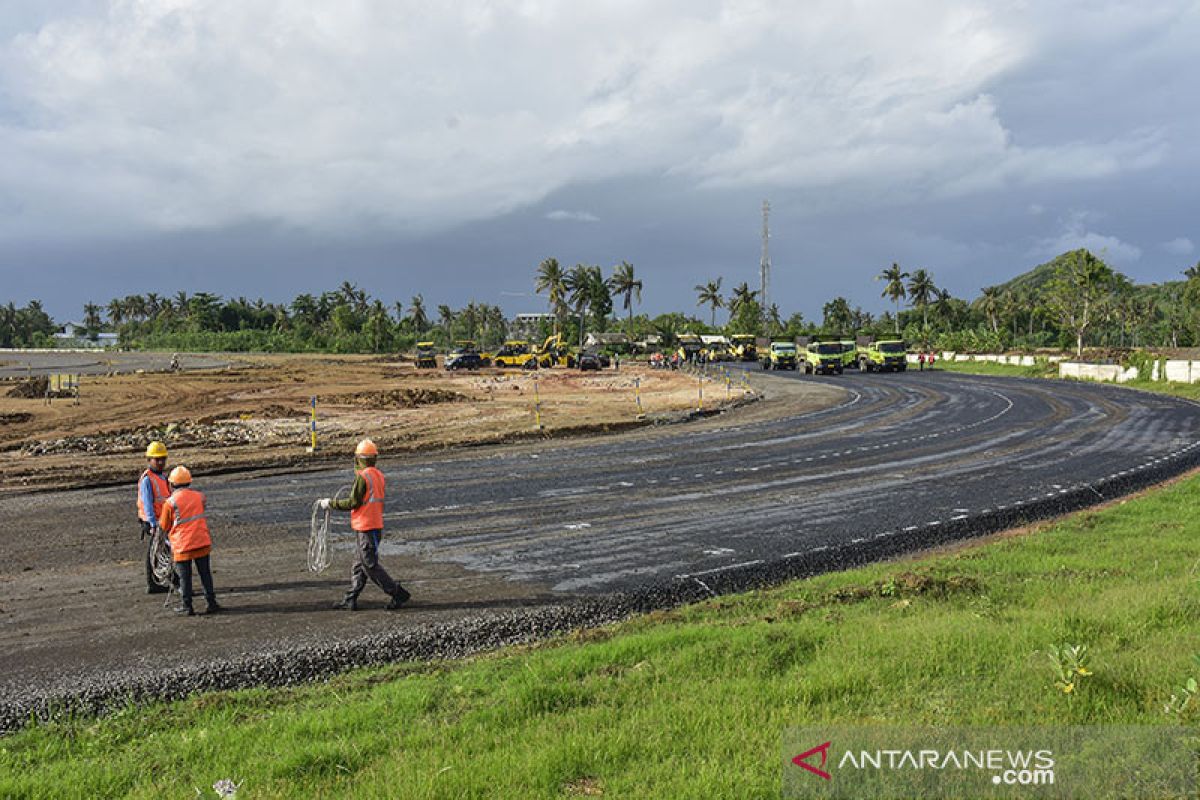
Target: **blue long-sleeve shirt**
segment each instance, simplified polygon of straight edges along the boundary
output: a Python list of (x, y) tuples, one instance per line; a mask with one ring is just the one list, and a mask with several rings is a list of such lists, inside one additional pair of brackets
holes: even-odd
[[(153, 488), (149, 476), (143, 475), (139, 482), (139, 493), (143, 508), (147, 510), (147, 514), (151, 518), (150, 522), (152, 530), (157, 529), (158, 525), (157, 515), (155, 510), (154, 495)], [(155, 475), (162, 476), (162, 472), (156, 472)]]

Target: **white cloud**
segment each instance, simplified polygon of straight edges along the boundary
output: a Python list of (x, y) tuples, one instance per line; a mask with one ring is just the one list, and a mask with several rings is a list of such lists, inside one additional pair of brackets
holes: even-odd
[(569, 211), (560, 209), (552, 211), (546, 214), (544, 218), (555, 221), (569, 221), (591, 223), (599, 221), (599, 217), (589, 212), (581, 211)]
[(1178, 237), (1169, 241), (1162, 243), (1161, 248), (1170, 254), (1177, 255), (1186, 256), (1195, 252), (1195, 247), (1193, 243), (1189, 238), (1183, 237)]
[[(889, 191), (935, 196), (985, 191), (1009, 184), (1106, 176), (1158, 163), (1166, 150), (1162, 132), (1150, 129), (1100, 141), (1017, 143), (988, 87), (1036, 55), (1075, 23), (1020, 4), (1005, 8), (983, 0), (848, 4), (828, 0), (789, 6), (749, 0), (580, 4), (561, 0), (443, 4), (358, 0), (335, 4), (317, 0), (111, 0), (101, 12), (62, 17), (0, 44), (0, 209), (0, 237), (200, 228), (259, 222), (342, 232), (371, 228), (422, 230), (487, 217), (537, 202), (564, 185), (628, 175), (679, 175), (699, 186), (836, 187), (867, 206)], [(1088, 31), (1100, 38), (1118, 36), (1095, 15)]]
[(1063, 225), (1061, 232), (1054, 236), (1044, 239), (1031, 251), (1031, 255), (1038, 257), (1049, 258), (1071, 250), (1083, 248), (1103, 258), (1113, 266), (1124, 267), (1141, 259), (1142, 252), (1140, 248), (1117, 237), (1100, 233), (1090, 229), (1089, 222), (1094, 216), (1086, 212), (1075, 212)]

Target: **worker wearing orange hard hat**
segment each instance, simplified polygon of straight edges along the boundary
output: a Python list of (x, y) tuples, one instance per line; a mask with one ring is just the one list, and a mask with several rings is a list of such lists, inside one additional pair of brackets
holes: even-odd
[(137, 498), (137, 508), (142, 540), (147, 542), (145, 565), (147, 594), (167, 593), (169, 588), (159, 583), (154, 574), (153, 563), (153, 553), (158, 520), (164, 503), (171, 492), (165, 472), (168, 453), (166, 446), (160, 441), (151, 441), (146, 450), (147, 469), (139, 476)]
[(192, 566), (194, 562), (202, 584), (207, 604), (206, 614), (214, 614), (223, 610), (216, 600), (210, 568), (211, 538), (207, 522), (204, 494), (191, 488), (192, 475), (185, 466), (177, 466), (168, 477), (173, 492), (164, 503), (159, 523), (164, 532), (169, 533), (174, 564), (179, 580), (182, 603), (175, 611), (193, 617), (192, 594)]
[(386, 483), (383, 473), (375, 467), (379, 452), (377, 446), (369, 439), (364, 439), (357, 446), (355, 452), (356, 478), (349, 497), (341, 500), (326, 498), (319, 501), (320, 508), (347, 511), (351, 513), (351, 526), (356, 536), (356, 560), (352, 567), (350, 587), (343, 599), (335, 604), (336, 608), (354, 611), (358, 609), (358, 598), (366, 585), (368, 578), (392, 598), (386, 608), (390, 610), (400, 609), (410, 598), (410, 594), (388, 574), (378, 561), (378, 554), (383, 532), (383, 512)]

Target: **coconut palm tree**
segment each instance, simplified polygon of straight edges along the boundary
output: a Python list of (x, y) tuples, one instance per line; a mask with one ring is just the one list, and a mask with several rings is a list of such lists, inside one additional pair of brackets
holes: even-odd
[(574, 308), (579, 320), (579, 342), (581, 349), (584, 343), (585, 315), (591, 297), (593, 273), (591, 268), (583, 264), (577, 264), (568, 271), (564, 277), (564, 286), (570, 303)]
[(731, 315), (736, 315), (743, 305), (756, 300), (758, 295), (758, 291), (750, 289), (746, 281), (733, 288), (728, 305)]
[(422, 295), (418, 294), (411, 298), (408, 314), (408, 318), (411, 322), (414, 331), (419, 337), (428, 327), (429, 322)]
[(996, 286), (983, 288), (981, 296), (978, 302), (979, 308), (987, 317), (990, 325), (994, 333), (998, 333), (999, 327), (998, 319), (1002, 305), (1002, 297), (1001, 290)]
[(909, 277), (907, 272), (902, 271), (898, 263), (893, 262), (892, 266), (884, 269), (875, 279), (886, 281), (884, 290), (880, 297), (886, 297), (892, 300), (896, 305), (895, 326), (895, 333), (899, 335), (899, 322), (900, 302), (906, 298), (904, 279)]
[(623, 296), (623, 307), (628, 311), (628, 326), (627, 335), (633, 340), (632, 323), (632, 308), (636, 297), (636, 302), (641, 302), (642, 281), (635, 278), (634, 266), (628, 262), (624, 261), (614, 267), (614, 272), (609, 281), (613, 294)]
[(547, 294), (550, 311), (554, 318), (554, 333), (557, 334), (566, 294), (565, 274), (556, 258), (547, 258), (539, 264), (535, 287), (535, 293), (540, 294)]
[(698, 294), (698, 300), (697, 305), (709, 305), (711, 310), (711, 326), (715, 328), (715, 313), (717, 308), (721, 308), (725, 306), (725, 301), (720, 292), (721, 284), (723, 279), (719, 277), (714, 281), (710, 281), (706, 284), (700, 285), (699, 284), (694, 287)]
[(922, 312), (923, 326), (928, 328), (928, 307), (932, 299), (936, 296), (937, 288), (933, 283), (931, 275), (924, 269), (918, 269), (912, 274), (907, 287), (907, 293), (914, 306)]

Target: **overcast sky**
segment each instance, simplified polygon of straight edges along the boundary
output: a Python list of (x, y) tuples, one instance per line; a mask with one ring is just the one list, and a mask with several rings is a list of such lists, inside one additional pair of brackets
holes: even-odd
[(350, 280), (390, 302), (422, 292), (427, 304), (496, 303), (511, 313), (545, 308), (532, 291), (535, 266), (547, 256), (606, 267), (628, 259), (645, 283), (642, 310), (697, 312), (693, 284), (717, 278), (757, 286), (762, 200), (772, 203), (773, 302), (813, 318), (834, 294), (876, 311), (888, 308), (873, 277), (890, 262), (931, 270), (938, 284), (968, 298), (1067, 249), (1087, 245), (1140, 283), (1172, 279), (1200, 258), (1200, 3), (1192, 2), (761, 2), (399, 2), (395, 0), (8, 0), (0, 15), (0, 301), (41, 298), (56, 318), (78, 317), (81, 303), (130, 293), (196, 291), (284, 300)]

